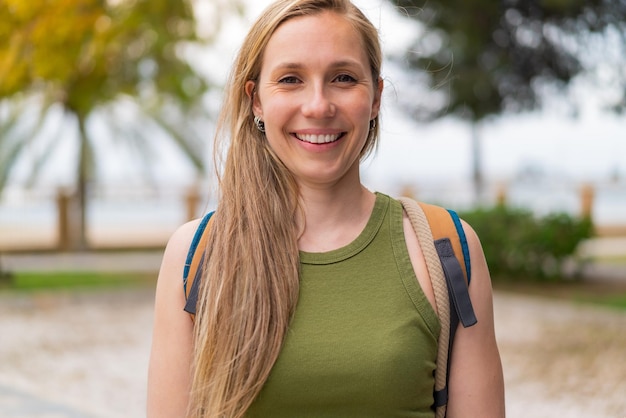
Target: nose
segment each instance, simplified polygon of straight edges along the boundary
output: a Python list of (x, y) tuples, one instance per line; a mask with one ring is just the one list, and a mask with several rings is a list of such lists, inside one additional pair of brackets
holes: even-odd
[(335, 115), (336, 107), (327, 89), (322, 85), (313, 85), (306, 89), (306, 95), (302, 107), (302, 111), (303, 115), (309, 118), (322, 119), (332, 117)]

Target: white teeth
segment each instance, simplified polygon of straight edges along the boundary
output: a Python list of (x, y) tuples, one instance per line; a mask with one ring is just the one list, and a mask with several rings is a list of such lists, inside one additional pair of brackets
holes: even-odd
[(337, 140), (342, 134), (326, 135), (303, 135), (297, 134), (296, 136), (299, 140), (307, 142), (316, 144), (329, 143)]

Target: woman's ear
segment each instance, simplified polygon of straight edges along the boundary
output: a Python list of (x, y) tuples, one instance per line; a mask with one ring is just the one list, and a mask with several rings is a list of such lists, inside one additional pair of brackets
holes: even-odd
[(376, 85), (375, 94), (372, 106), (371, 115), (372, 119), (378, 116), (380, 108), (383, 89), (384, 87), (384, 83), (382, 78), (379, 78)]
[(256, 82), (252, 81), (253, 80), (248, 80), (245, 85), (245, 92), (251, 100), (252, 104), (252, 109), (255, 115), (262, 117), (262, 109), (260, 101), (258, 97), (258, 94), (256, 90)]

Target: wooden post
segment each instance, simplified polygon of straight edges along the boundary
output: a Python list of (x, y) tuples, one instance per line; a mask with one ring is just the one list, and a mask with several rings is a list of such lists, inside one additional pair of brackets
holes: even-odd
[(591, 184), (586, 183), (582, 186), (581, 191), (581, 215), (582, 217), (591, 219), (593, 212), (594, 188)]
[(405, 184), (402, 188), (400, 194), (401, 196), (410, 198), (416, 200), (417, 198), (417, 193), (414, 186), (409, 184)]
[(57, 210), (57, 229), (58, 233), (57, 246), (59, 251), (65, 251), (70, 250), (71, 244), (69, 214), (70, 208), (70, 195), (63, 189), (58, 189), (56, 198)]
[(500, 184), (497, 189), (496, 194), (496, 205), (500, 207), (502, 207), (506, 205), (507, 197), (507, 191), (505, 185), (501, 184)]
[(200, 201), (200, 197), (197, 185), (189, 188), (185, 197), (186, 205), (186, 220), (188, 221), (194, 219), (198, 216), (197, 213), (197, 209)]

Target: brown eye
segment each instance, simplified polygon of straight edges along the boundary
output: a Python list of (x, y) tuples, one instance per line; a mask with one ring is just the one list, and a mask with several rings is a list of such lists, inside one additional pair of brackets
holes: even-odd
[(279, 81), (279, 83), (290, 84), (294, 84), (299, 82), (299, 81), (296, 77), (292, 76), (286, 76), (288, 77), (281, 78)]
[(342, 74), (338, 76), (337, 76), (335, 80), (338, 82), (343, 83), (352, 83), (356, 82), (356, 79), (353, 77), (347, 74)]

